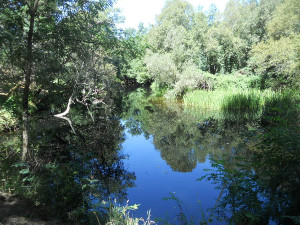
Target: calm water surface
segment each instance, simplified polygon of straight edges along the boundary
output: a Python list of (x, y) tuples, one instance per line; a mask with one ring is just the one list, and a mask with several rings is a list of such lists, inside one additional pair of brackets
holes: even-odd
[(134, 136), (126, 131), (126, 140), (123, 145), (123, 151), (129, 157), (125, 160), (126, 168), (130, 171), (134, 171), (136, 176), (135, 187), (128, 189), (128, 198), (131, 204), (140, 204), (139, 209), (134, 215), (140, 217), (146, 217), (146, 211), (151, 210), (152, 218), (158, 218), (165, 219), (170, 222), (177, 222), (176, 218), (181, 211), (175, 200), (163, 200), (163, 198), (171, 197), (171, 192), (181, 202), (185, 215), (191, 218), (198, 219), (201, 217), (201, 210), (206, 210), (213, 207), (216, 203), (220, 191), (215, 189), (216, 186), (209, 181), (196, 181), (201, 177), (207, 173), (203, 169), (212, 169), (208, 155), (204, 163), (198, 163), (192, 171), (186, 172), (174, 171), (171, 166), (166, 163), (161, 157), (160, 151), (156, 149), (153, 143), (153, 139), (151, 136), (147, 139), (142, 135)]
[(126, 190), (131, 204), (142, 204), (134, 215), (146, 217), (146, 210), (151, 209), (152, 218), (177, 224), (191, 223), (196, 224), (210, 223), (215, 224), (265, 224), (290, 223), (295, 217), (291, 216), (289, 221), (284, 215), (299, 215), (299, 189), (299, 181), (297, 173), (299, 172), (299, 127), (297, 121), (298, 110), (284, 111), (281, 115), (276, 112), (276, 102), (269, 103), (272, 107), (259, 112), (234, 112), (206, 111), (202, 109), (185, 108), (177, 104), (166, 104), (159, 101), (145, 100), (146, 93), (140, 90), (127, 96), (128, 108), (122, 115), (122, 123), (125, 127), (125, 141), (123, 145), (123, 152), (128, 156), (124, 162), (128, 171), (134, 171), (136, 177), (135, 186)]
[(18, 168), (23, 165), (18, 163), (19, 157), (13, 152), (21, 146), (20, 134), (0, 135), (0, 174), (2, 189), (8, 191), (13, 187), (15, 191), (26, 192), (38, 203), (47, 206), (51, 215), (66, 218), (70, 214), (76, 223), (89, 224), (97, 224), (95, 213), (107, 212), (107, 206), (103, 203), (116, 198), (116, 205), (125, 205), (129, 199), (129, 205), (139, 204), (138, 210), (130, 212), (132, 216), (147, 218), (147, 211), (151, 210), (151, 219), (155, 219), (160, 224), (166, 223), (177, 224), (295, 224), (300, 214), (300, 194), (299, 169), (300, 157), (299, 113), (297, 105), (290, 105), (289, 109), (281, 110), (281, 99), (266, 104), (263, 110), (253, 113), (243, 111), (227, 112), (188, 108), (176, 103), (167, 103), (149, 96), (146, 91), (140, 89), (123, 96), (114, 113), (103, 109), (96, 108), (89, 113), (83, 107), (74, 107), (69, 116), (70, 122), (56, 118), (40, 119), (32, 122), (30, 135), (31, 147), (35, 149), (38, 166), (31, 170), (23, 170), (21, 176)]

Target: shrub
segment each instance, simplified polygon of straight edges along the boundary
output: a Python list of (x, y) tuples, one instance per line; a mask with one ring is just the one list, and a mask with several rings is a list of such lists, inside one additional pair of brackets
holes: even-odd
[(273, 40), (271, 39), (266, 42), (262, 42), (258, 44), (252, 49), (251, 54), (252, 56), (249, 62), (251, 66), (255, 69), (256, 73), (262, 74), (261, 81), (261, 87), (266, 88), (270, 87), (274, 89), (280, 89), (288, 87), (294, 87), (299, 88), (299, 84), (300, 54), (299, 55), (300, 47), (300, 35), (297, 35), (289, 37), (283, 37), (279, 40)]
[(198, 69), (197, 69), (196, 65), (192, 64), (188, 66), (184, 69), (184, 71), (177, 77), (179, 77), (173, 88), (169, 91), (167, 93), (165, 97), (170, 99), (174, 98), (178, 96), (182, 96), (188, 91), (189, 91), (193, 90), (197, 88), (206, 89), (210, 89), (211, 84), (207, 84), (205, 79), (204, 78), (204, 72)]
[(224, 90), (239, 89), (243, 90), (251, 88), (254, 88), (259, 86), (259, 76), (251, 76), (243, 75), (239, 72), (235, 72), (237, 73), (229, 74), (221, 74), (215, 75), (207, 74), (206, 76), (206, 80), (211, 80), (213, 90)]
[(151, 80), (151, 77), (147, 70), (147, 69), (142, 60), (138, 59), (134, 59), (129, 63), (130, 69), (129, 69), (127, 74), (126, 74), (128, 77), (136, 79), (137, 82), (141, 84), (144, 84)]
[(178, 72), (175, 63), (174, 63), (170, 54), (161, 54), (148, 52), (145, 58), (145, 62), (149, 73), (151, 77), (152, 78), (162, 84), (167, 85), (170, 87), (174, 85), (177, 80), (178, 76)]

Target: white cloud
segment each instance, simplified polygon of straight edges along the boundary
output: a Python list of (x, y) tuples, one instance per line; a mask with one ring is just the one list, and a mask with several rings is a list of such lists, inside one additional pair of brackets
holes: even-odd
[[(120, 25), (121, 28), (130, 27), (137, 28), (141, 21), (146, 27), (150, 24), (155, 24), (155, 16), (159, 14), (165, 4), (166, 0), (118, 0), (114, 7), (121, 8), (122, 12), (126, 19), (124, 24)], [(215, 4), (221, 11), (223, 11), (228, 0), (188, 0), (194, 7), (203, 6), (204, 10), (207, 10), (211, 4)]]

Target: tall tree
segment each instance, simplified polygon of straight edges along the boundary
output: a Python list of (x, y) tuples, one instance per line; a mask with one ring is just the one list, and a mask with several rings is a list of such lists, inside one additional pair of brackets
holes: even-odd
[(32, 152), (29, 151), (28, 146), (28, 107), (29, 91), (31, 80), (33, 61), (33, 39), (34, 25), (37, 14), (37, 12), (39, 5), (39, 0), (34, 0), (36, 1), (31, 1), (27, 2), (29, 17), (29, 29), (27, 39), (27, 47), (26, 66), (24, 83), (23, 98), (22, 118), (23, 128), (23, 145), (22, 160), (26, 162), (27, 158), (32, 158)]
[(261, 74), (261, 88), (271, 87), (274, 89), (280, 89), (288, 87), (293, 87), (300, 88), (300, 73), (299, 75), (300, 66), (300, 5), (299, 1), (293, 0), (286, 0), (277, 5), (270, 19), (266, 22), (266, 27), (268, 39), (259, 43), (252, 48), (251, 55), (251, 59), (249, 62), (257, 73)]
[[(91, 72), (101, 68), (98, 66), (107, 64), (103, 60), (105, 53), (99, 54), (101, 48), (109, 48), (115, 40), (115, 35), (113, 30), (114, 22), (105, 11), (113, 4), (113, 0), (103, 0), (99, 1), (79, 0), (68, 1), (54, 0), (32, 0), (28, 1), (22, 0), (15, 1), (5, 0), (0, 2), (0, 28), (3, 32), (0, 36), (0, 45), (5, 47), (0, 50), (3, 60), (0, 66), (10, 64), (10, 69), (18, 74), (18, 79), (23, 78), (23, 93), (22, 110), (23, 132), (23, 147), (22, 160), (27, 161), (33, 157), (33, 152), (29, 149), (28, 132), (28, 105), (30, 93), (32, 86), (38, 87), (38, 89), (52, 89), (59, 84), (59, 80), (63, 78), (65, 86), (72, 87), (76, 78), (78, 73), (83, 66), (87, 70), (83, 74), (96, 75)], [(98, 61), (100, 57), (103, 64)]]

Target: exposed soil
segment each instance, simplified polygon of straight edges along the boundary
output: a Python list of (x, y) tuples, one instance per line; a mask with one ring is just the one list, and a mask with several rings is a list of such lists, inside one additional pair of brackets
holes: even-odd
[(62, 223), (58, 221), (53, 219), (45, 218), (45, 216), (41, 209), (33, 204), (33, 203), (27, 200), (22, 199), (17, 196), (11, 195), (1, 192), (0, 193), (0, 225), (62, 225)]

